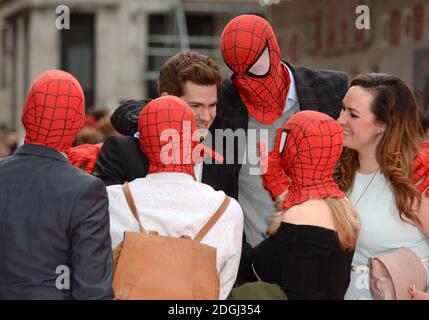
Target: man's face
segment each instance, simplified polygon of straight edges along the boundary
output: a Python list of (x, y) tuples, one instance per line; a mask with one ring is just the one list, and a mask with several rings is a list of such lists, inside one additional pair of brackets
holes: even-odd
[(191, 108), (193, 112), (200, 137), (204, 138), (207, 134), (209, 128), (214, 120), (216, 115), (217, 97), (217, 85), (199, 85), (194, 83), (190, 81), (186, 81), (183, 87), (183, 95), (179, 97), (188, 103)]

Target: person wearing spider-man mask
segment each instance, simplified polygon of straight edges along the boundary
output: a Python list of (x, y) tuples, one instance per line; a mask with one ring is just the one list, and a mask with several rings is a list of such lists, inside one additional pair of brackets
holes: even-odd
[(335, 120), (325, 114), (314, 111), (302, 111), (293, 115), (277, 132), (273, 149), (267, 157), (262, 151), (261, 164), (267, 167), (263, 176), (270, 194), (277, 194), (281, 180), (285, 191), (279, 198), (279, 211), (274, 215), (267, 233), (270, 237), (261, 242), (250, 254), (248, 269), (252, 269), (254, 274), (264, 281), (277, 284), (282, 287), (289, 300), (307, 300), (311, 299), (324, 300), (343, 300), (350, 281), (350, 270), (360, 227), (359, 219), (356, 211), (346, 196), (340, 189), (333, 177), (334, 170), (343, 150), (344, 135), (342, 126)]
[(2, 252), (0, 262), (0, 299), (112, 299), (112, 271), (113, 266), (109, 228), (108, 198), (104, 184), (101, 180), (78, 169), (67, 161), (67, 154), (78, 133), (84, 125), (85, 107), (84, 94), (78, 81), (69, 73), (59, 70), (50, 70), (44, 72), (35, 79), (28, 93), (22, 116), (22, 122), (26, 132), (24, 145), (19, 148), (15, 154), (0, 161), (0, 251)]
[[(214, 153), (199, 142), (196, 122), (193, 112), (185, 101), (175, 96), (165, 95), (148, 103), (140, 114), (138, 122), (140, 148), (149, 160), (148, 175), (132, 180), (128, 185), (138, 216), (139, 221), (134, 216), (124, 195), (123, 185), (119, 184), (108, 186), (112, 247), (116, 248), (124, 238), (124, 231), (139, 231), (139, 223), (146, 231), (155, 231), (162, 235), (177, 237), (185, 235), (194, 239), (223, 203), (227, 203), (225, 211), (200, 242), (216, 248), (216, 257), (220, 288), (219, 299), (226, 299), (232, 288), (236, 278), (240, 261), (243, 227), (243, 214), (240, 206), (236, 200), (227, 198), (224, 191), (216, 191), (210, 186), (197, 181), (194, 169), (195, 164), (203, 160), (201, 152), (213, 157)], [(176, 288), (170, 288), (170, 299), (179, 298)]]
[(272, 27), (264, 18), (254, 15), (241, 15), (231, 20), (224, 29), (221, 36), (221, 51), (224, 62), (232, 72), (231, 80), (225, 82), (219, 97), (219, 103), (224, 111), (222, 116), (226, 119), (234, 119), (234, 129), (242, 128), (248, 131), (246, 153), (238, 155), (238, 159), (245, 159), (239, 167), (238, 188), (238, 196), (245, 215), (245, 222), (244, 226), (247, 242), (253, 247), (257, 245), (266, 237), (265, 233), (270, 223), (270, 218), (275, 209), (272, 197), (264, 187), (261, 175), (251, 173), (257, 171), (258, 163), (252, 162), (249, 156), (257, 153), (256, 141), (265, 140), (268, 151), (272, 150), (276, 132), (292, 115), (301, 110), (313, 110), (322, 112), (336, 119), (339, 115), (341, 110), (341, 103), (348, 87), (348, 80), (346, 74), (342, 72), (321, 70), (314, 70), (302, 67), (294, 67), (285, 61), (281, 60), (282, 55)]

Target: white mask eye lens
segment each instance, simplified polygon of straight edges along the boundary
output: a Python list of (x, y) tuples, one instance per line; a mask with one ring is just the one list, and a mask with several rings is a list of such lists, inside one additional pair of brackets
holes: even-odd
[(283, 151), (285, 146), (286, 140), (288, 134), (285, 130), (284, 132), (282, 132), (280, 143), (279, 150), (280, 155)]
[(269, 49), (267, 45), (262, 54), (258, 59), (248, 71), (250, 73), (257, 76), (262, 76), (266, 74), (269, 70), (270, 66), (270, 62)]

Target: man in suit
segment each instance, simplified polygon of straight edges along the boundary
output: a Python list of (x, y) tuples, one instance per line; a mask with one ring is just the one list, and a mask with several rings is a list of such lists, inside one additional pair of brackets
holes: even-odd
[(19, 148), (15, 154), (0, 161), (0, 299), (101, 299), (112, 298), (112, 258), (107, 193), (102, 181), (69, 164), (66, 155), (76, 136), (83, 126), (85, 113), (84, 94), (78, 81), (71, 74), (58, 70), (51, 70), (43, 73), (35, 79), (28, 93), (22, 116), (22, 120), (26, 133), (24, 145)]
[[(168, 59), (161, 69), (158, 82), (158, 89), (160, 97), (168, 94), (178, 96), (188, 104), (193, 112), (201, 139), (208, 137), (204, 142), (210, 144), (210, 139), (214, 134), (212, 124), (216, 116), (217, 100), (217, 91), (223, 81), (218, 67), (211, 58), (196, 52), (181, 52)], [(119, 132), (129, 136), (119, 137), (109, 137), (105, 142), (97, 159), (94, 175), (102, 179), (107, 185), (119, 184), (146, 176), (149, 164), (147, 158), (140, 150), (137, 132), (137, 123), (141, 109), (147, 104), (148, 100), (130, 100), (116, 110), (111, 119), (115, 124), (118, 120), (117, 125)], [(194, 170), (197, 181), (208, 184), (216, 190), (222, 190), (231, 197), (237, 198), (237, 193), (231, 181), (234, 165), (201, 163), (195, 165)]]

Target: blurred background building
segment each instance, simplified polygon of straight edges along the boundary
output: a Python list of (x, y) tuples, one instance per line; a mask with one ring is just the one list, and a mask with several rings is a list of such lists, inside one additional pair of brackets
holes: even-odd
[[(94, 107), (113, 109), (122, 101), (133, 98), (156, 97), (156, 81), (159, 69), (167, 58), (182, 50), (196, 50), (214, 57), (220, 62), (219, 37), (224, 26), (231, 18), (242, 13), (264, 14), (265, 8), (259, 4), (259, 0), (234, 0), (230, 1), (210, 0), (81, 0), (0, 0), (0, 122), (11, 128), (20, 127), (20, 116), (28, 88), (34, 78), (44, 70), (58, 68), (71, 72), (80, 82), (85, 92), (87, 109)], [(70, 15), (70, 29), (57, 29), (58, 19), (62, 22), (63, 9), (60, 5), (68, 6)]]
[[(160, 67), (168, 57), (181, 50), (192, 49), (210, 55), (218, 60), (226, 76), (228, 72), (221, 60), (219, 48), (219, 37), (223, 28), (232, 17), (245, 13), (255, 13), (266, 17), (273, 26), (282, 50), (283, 57), (293, 64), (319, 68), (345, 70), (351, 78), (359, 72), (373, 71), (397, 74), (422, 94), (422, 98), (429, 104), (429, 0), (230, 0), (65, 0), (0, 0), (0, 127), (20, 128), (20, 116), (28, 88), (35, 76), (46, 69), (59, 68), (69, 71), (75, 75), (84, 87), (88, 111), (93, 107), (113, 109), (123, 100), (156, 96), (156, 81)], [(370, 10), (370, 30), (358, 30), (355, 24), (358, 17), (356, 7), (365, 4)], [(70, 29), (57, 29), (57, 21), (63, 12), (56, 12), (58, 5), (66, 5), (70, 10)]]
[[(293, 64), (317, 68), (338, 69), (347, 72), (350, 77), (362, 72), (380, 72), (398, 75), (415, 89), (426, 96), (426, 104), (429, 104), (429, 0), (301, 0), (297, 1), (282, 1), (277, 5), (268, 7), (267, 15), (278, 36), (283, 55)], [(370, 19), (369, 30), (357, 30), (356, 21), (360, 15), (356, 13), (356, 8), (361, 5), (369, 7)]]

